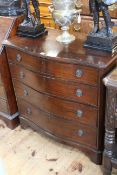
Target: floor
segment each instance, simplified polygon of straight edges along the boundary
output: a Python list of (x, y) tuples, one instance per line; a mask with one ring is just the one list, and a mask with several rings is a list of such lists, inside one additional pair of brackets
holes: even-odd
[[(77, 149), (58, 143), (55, 141), (47, 137), (37, 133), (30, 129), (23, 130), (20, 126), (15, 129), (16, 130), (11, 130), (7, 128), (4, 122), (0, 120), (0, 175), (95, 175), (102, 175), (102, 173), (101, 166), (98, 166), (93, 163), (82, 153)], [(117, 170), (114, 174), (113, 175), (117, 174)]]

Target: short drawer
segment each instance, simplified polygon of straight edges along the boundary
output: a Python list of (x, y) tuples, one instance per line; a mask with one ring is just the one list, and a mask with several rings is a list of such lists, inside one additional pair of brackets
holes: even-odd
[(21, 116), (22, 118), (22, 116), (29, 120), (33, 122), (37, 125), (42, 129), (47, 132), (60, 138), (64, 138), (65, 139), (73, 142), (77, 142), (96, 148), (97, 142), (96, 143), (97, 137), (96, 130), (92, 128), (88, 127), (64, 120), (61, 119), (48, 114), (40, 110), (28, 103), (23, 100), (18, 100), (18, 105)]
[(97, 85), (98, 81), (98, 70), (87, 66), (83, 66), (74, 64), (65, 64), (60, 62), (49, 60), (43, 58), (43, 59), (39, 57), (35, 57), (17, 50), (15, 49), (7, 48), (7, 52), (9, 60), (26, 67), (30, 70), (34, 70), (33, 71), (42, 73), (48, 76), (54, 77), (70, 81), (80, 82), (82, 83), (94, 85)]
[(41, 75), (25, 69), (22, 67), (12, 64), (10, 64), (11, 71), (12, 75), (13, 78), (19, 80), (23, 83), (27, 85), (40, 92), (54, 96), (59, 97), (63, 99), (67, 99), (67, 100), (79, 102), (96, 106), (98, 105), (98, 91), (97, 87), (95, 87), (78, 83), (73, 83), (66, 81), (61, 81), (57, 79), (53, 78), (53, 79)]
[(7, 53), (7, 56), (9, 60), (10, 61), (14, 62), (20, 65), (24, 65), (22, 66), (29, 68), (27, 69), (35, 71), (39, 72), (42, 72), (43, 70), (43, 63), (41, 58), (38, 58), (25, 53), (15, 49), (7, 47), (6, 49)]
[(97, 127), (98, 123), (98, 116), (97, 118), (98, 113), (97, 109), (88, 105), (84, 105), (82, 104), (60, 99), (55, 97), (49, 96), (38, 92), (18, 81), (14, 81), (14, 85), (15, 91), (17, 97), (29, 102), (38, 108), (50, 114), (55, 115), (60, 118), (62, 118), (79, 123), (79, 122), (93, 127)]

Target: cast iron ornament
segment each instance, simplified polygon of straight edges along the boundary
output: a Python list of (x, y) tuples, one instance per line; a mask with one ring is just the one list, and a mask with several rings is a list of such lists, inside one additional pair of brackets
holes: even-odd
[[(113, 3), (117, 2), (117, 0), (89, 0), (89, 2), (90, 12), (91, 12), (93, 16), (94, 26), (93, 30), (88, 34), (87, 39), (84, 45), (84, 47), (93, 48), (97, 49), (102, 50), (108, 51), (113, 53), (116, 52), (117, 52), (117, 33), (113, 33), (112, 29), (112, 25), (111, 18), (109, 13), (108, 6), (113, 4)], [(105, 23), (105, 27), (99, 28), (99, 12), (102, 12)]]
[[(24, 21), (19, 25), (17, 33), (19, 36), (23, 36), (30, 37), (34, 38), (39, 37), (39, 36), (44, 34), (48, 32), (47, 31), (44, 26), (45, 25), (41, 23), (40, 19), (40, 15), (39, 4), (38, 0), (23, 0), (24, 7), (26, 15), (25, 13), (25, 16)], [(30, 8), (30, 3), (31, 1), (34, 8), (35, 14), (35, 15), (32, 14)]]
[(25, 11), (21, 8), (22, 2), (22, 0), (0, 0), (0, 16), (16, 16), (20, 15)]

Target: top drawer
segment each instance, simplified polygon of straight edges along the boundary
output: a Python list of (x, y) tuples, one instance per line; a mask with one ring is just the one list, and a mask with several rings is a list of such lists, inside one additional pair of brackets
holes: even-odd
[(11, 61), (24, 66), (28, 68), (30, 70), (32, 70), (39, 73), (45, 74), (48, 76), (59, 78), (65, 80), (79, 82), (87, 84), (96, 85), (97, 85), (98, 81), (98, 70), (87, 66), (83, 66), (74, 64), (67, 64), (51, 60), (45, 59), (43, 59), (39, 57), (32, 56), (23, 52), (17, 50), (12, 48), (7, 48), (7, 54), (9, 61)]

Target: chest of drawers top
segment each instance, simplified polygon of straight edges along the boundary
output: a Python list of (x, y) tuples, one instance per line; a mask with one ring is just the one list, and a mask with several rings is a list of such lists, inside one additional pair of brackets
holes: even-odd
[[(68, 45), (64, 45), (56, 41), (56, 37), (61, 33), (59, 32), (61, 31), (57, 30), (48, 29), (48, 35), (43, 36), (39, 38), (33, 39), (29, 38), (25, 38), (16, 36), (10, 39), (5, 41), (4, 43), (7, 47), (18, 49), (17, 54), (19, 50), (20, 51), (25, 52), (25, 54), (27, 54), (31, 56), (34, 56), (33, 59), (41, 58), (42, 58), (43, 62), (45, 60), (49, 60), (58, 62), (63, 63), (77, 64), (85, 66), (89, 66), (96, 69), (104, 69), (116, 59), (116, 56), (112, 56), (112, 55), (106, 52), (99, 51), (95, 50), (87, 49), (83, 47), (83, 44), (86, 39), (86, 37), (83, 33), (83, 36), (82, 33), (76, 34), (76, 40), (72, 43)], [(27, 65), (29, 61), (30, 63), (30, 59), (27, 58)], [(12, 52), (12, 57), (14, 54), (12, 50)]]

